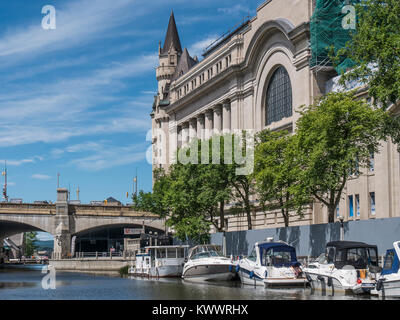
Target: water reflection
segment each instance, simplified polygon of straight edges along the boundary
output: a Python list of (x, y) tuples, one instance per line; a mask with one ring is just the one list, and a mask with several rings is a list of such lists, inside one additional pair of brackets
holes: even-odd
[(41, 273), (41, 267), (25, 269), (8, 269), (0, 270), (0, 299), (24, 299), (45, 300), (49, 299), (58, 300), (78, 300), (82, 299), (91, 300), (206, 300), (314, 300), (369, 299), (375, 300), (379, 297), (371, 296), (351, 296), (337, 295), (333, 296), (323, 295), (321, 291), (314, 291), (310, 288), (282, 289), (276, 289), (260, 287), (244, 286), (239, 282), (201, 283), (195, 283), (179, 279), (165, 279), (121, 278), (116, 274), (105, 276), (107, 275), (60, 272), (56, 273), (56, 290), (44, 290), (41, 285), (44, 274)]
[(25, 282), (0, 282), (0, 290), (3, 289), (9, 289), (25, 287), (35, 287), (36, 285), (35, 283)]

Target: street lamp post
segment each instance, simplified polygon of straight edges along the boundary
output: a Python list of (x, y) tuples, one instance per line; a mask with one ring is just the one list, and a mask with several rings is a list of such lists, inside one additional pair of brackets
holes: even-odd
[(224, 227), (223, 234), (223, 256), (227, 257), (225, 256), (227, 256), (226, 244), (227, 246), (226, 241), (226, 232)]
[(340, 222), (341, 226), (340, 227), (340, 241), (344, 241), (344, 218), (343, 216), (339, 216), (338, 218)]
[(5, 202), (8, 202), (7, 187), (7, 171), (6, 160), (5, 162), (5, 168), (3, 172), (2, 173), (3, 177), (4, 176), (5, 181), (3, 189), (3, 198)]

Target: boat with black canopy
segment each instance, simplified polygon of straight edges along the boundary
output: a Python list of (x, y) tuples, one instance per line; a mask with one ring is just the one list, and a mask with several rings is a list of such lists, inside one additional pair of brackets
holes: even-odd
[(327, 292), (338, 293), (342, 292), (356, 294), (368, 293), (375, 288), (375, 282), (377, 275), (381, 270), (378, 265), (378, 251), (377, 246), (367, 244), (362, 242), (346, 241), (335, 241), (327, 243), (326, 248), (325, 255), (321, 255), (318, 260), (310, 264), (303, 270), (313, 289), (319, 289)]

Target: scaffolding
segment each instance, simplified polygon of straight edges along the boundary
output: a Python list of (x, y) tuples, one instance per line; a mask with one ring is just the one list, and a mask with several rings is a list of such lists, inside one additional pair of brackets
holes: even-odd
[[(355, 31), (355, 5), (361, 0), (316, 0), (315, 10), (310, 22), (311, 44), (311, 49), (312, 55), (310, 65), (317, 72), (326, 67), (333, 67), (333, 64), (329, 56), (331, 48), (333, 47), (333, 53), (336, 55), (340, 49), (345, 47), (347, 42), (351, 39), (352, 35)], [(350, 68), (355, 64), (348, 58), (343, 58), (335, 68), (338, 74)]]

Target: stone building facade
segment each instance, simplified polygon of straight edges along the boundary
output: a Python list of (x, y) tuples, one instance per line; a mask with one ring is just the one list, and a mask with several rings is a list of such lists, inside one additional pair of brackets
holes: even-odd
[[(310, 55), (310, 31), (309, 24), (314, 5), (312, 0), (295, 1), (291, 0), (268, 0), (258, 7), (256, 16), (244, 22), (233, 31), (209, 48), (204, 54), (204, 59), (200, 61), (195, 57), (191, 57), (187, 49), (182, 49), (173, 13), (171, 15), (164, 45), (159, 47), (160, 64), (157, 70), (158, 92), (153, 105), (152, 119), (153, 137), (153, 168), (168, 168), (175, 160), (176, 149), (188, 143), (192, 137), (203, 139), (209, 138), (211, 134), (239, 130), (251, 130), (260, 131), (267, 128), (274, 130), (287, 129), (294, 132), (299, 115), (297, 112), (301, 106), (312, 104), (315, 98), (328, 92), (332, 87), (331, 83), (336, 74), (332, 68), (311, 68), (309, 63)], [(395, 145), (383, 141), (380, 153), (374, 156), (373, 165), (360, 177), (349, 181), (343, 194), (343, 198), (337, 213), (350, 220), (391, 217), (400, 216), (400, 158)], [(316, 203), (303, 218), (293, 214), (290, 220), (290, 225), (305, 225), (328, 222), (326, 208)], [(284, 226), (280, 212), (261, 212), (256, 210), (253, 215), (253, 228), (272, 228)], [(247, 225), (246, 216), (229, 217), (228, 224), (228, 231), (245, 230)]]

